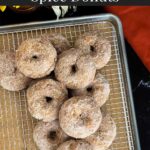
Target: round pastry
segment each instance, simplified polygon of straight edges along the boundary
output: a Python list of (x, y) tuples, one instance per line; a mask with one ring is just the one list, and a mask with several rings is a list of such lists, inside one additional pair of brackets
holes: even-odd
[(47, 36), (47, 37), (55, 48), (57, 52), (57, 54), (59, 54), (66, 50), (70, 49), (71, 47), (70, 43), (69, 42), (63, 35), (54, 33), (52, 34), (49, 35), (49, 34), (44, 35), (44, 37)]
[(34, 39), (30, 39), (23, 41), (16, 52), (16, 59), (18, 68), (24, 75), (29, 77), (32, 78), (40, 78), (50, 74), (50, 72), (54, 70), (56, 60), (57, 56), (56, 50), (53, 46), (49, 41), (42, 38), (36, 38)]
[(15, 54), (14, 52), (10, 52), (6, 51), (8, 52), (4, 52), (0, 54), (0, 84), (3, 88), (8, 90), (11, 91), (18, 91), (26, 88), (29, 84), (31, 80), (30, 78), (26, 77), (17, 69), (15, 61)]
[(90, 54), (91, 58), (95, 64), (97, 69), (100, 69), (106, 65), (109, 61), (111, 57), (111, 46), (110, 42), (106, 39), (99, 35), (99, 33), (95, 32), (88, 32), (90, 33), (86, 33), (77, 38), (77, 40), (75, 42), (75, 47), (80, 51), (78, 52), (82, 55), (83, 54)]
[(91, 145), (87, 142), (83, 140), (71, 140), (67, 141), (61, 144), (57, 149), (58, 150), (93, 150), (92, 145)]
[(34, 117), (37, 119), (42, 120), (45, 122), (49, 122), (58, 118), (58, 113), (59, 109), (62, 104), (67, 98), (67, 91), (63, 84), (60, 83), (51, 79), (44, 79), (40, 81), (39, 81), (28, 88), (27, 93), (27, 98), (29, 111), (33, 117)]
[(99, 73), (96, 73), (96, 75), (94, 81), (89, 84), (89, 85), (82, 89), (77, 89), (72, 91), (72, 95), (76, 96), (85, 95), (92, 96), (95, 101), (97, 102), (97, 106), (100, 106), (101, 107), (108, 99), (110, 91), (109, 83), (108, 82), (104, 77), (104, 76)]
[(59, 145), (68, 139), (68, 137), (61, 129), (59, 125), (59, 124), (58, 120), (55, 120), (51, 122), (41, 122), (43, 121), (38, 122), (38, 123), (35, 127), (34, 131), (33, 132), (33, 138), (37, 146), (40, 150), (56, 150), (58, 146)]
[(65, 51), (61, 54), (56, 65), (55, 70), (55, 74), (57, 79), (61, 82), (65, 84), (68, 88), (73, 89), (83, 88), (87, 86), (88, 84), (92, 82), (95, 76), (96, 70), (94, 63), (89, 59), (88, 55), (82, 56), (79, 57), (79, 55), (78, 50), (77, 50), (73, 48), (72, 49)]
[(101, 121), (102, 117), (101, 113), (100, 108), (97, 108), (95, 103), (91, 97), (85, 96), (81, 96), (79, 97), (73, 97), (66, 101), (62, 106), (59, 113), (59, 117), (60, 125), (64, 132), (68, 135), (75, 138), (84, 138), (92, 134), (99, 128)]
[(116, 136), (116, 125), (114, 121), (110, 116), (110, 115), (107, 114), (107, 115), (103, 117), (102, 122), (99, 129), (96, 132), (85, 139), (87, 141), (91, 144), (93, 145), (93, 149), (96, 150), (104, 150), (108, 149), (108, 148), (112, 143)]

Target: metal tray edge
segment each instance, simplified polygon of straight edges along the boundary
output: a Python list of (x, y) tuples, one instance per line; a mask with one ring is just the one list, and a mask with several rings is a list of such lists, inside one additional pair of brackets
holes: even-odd
[(131, 116), (133, 121), (132, 125), (134, 130), (135, 137), (134, 137), (136, 141), (135, 141), (137, 145), (136, 144), (136, 149), (139, 150), (141, 150), (141, 147), (139, 137), (137, 122), (135, 113), (135, 109), (133, 100), (133, 96), (132, 91), (130, 78), (128, 65), (127, 56), (126, 50), (125, 47), (124, 37), (122, 24), (120, 19), (116, 16), (112, 14), (111, 13), (111, 17), (118, 27), (118, 30), (120, 38), (120, 42), (122, 46), (122, 54), (123, 56), (125, 69), (126, 77), (128, 87), (127, 91), (128, 89), (128, 95), (129, 93), (130, 101), (128, 98), (128, 102), (130, 105), (130, 110), (128, 110), (132, 112), (130, 112), (131, 114), (130, 118)]
[(104, 21), (111, 20), (111, 22), (116, 29), (118, 33), (117, 36), (119, 37), (120, 41), (119, 41), (121, 45), (120, 48), (122, 52), (123, 59), (125, 70), (125, 72), (127, 83), (126, 83), (128, 87), (127, 91), (129, 95), (130, 98), (126, 100), (128, 100), (130, 115), (132, 123), (132, 127), (134, 130), (134, 137), (136, 144), (136, 150), (141, 150), (141, 148), (139, 138), (137, 123), (135, 114), (135, 110), (133, 101), (133, 97), (132, 92), (130, 79), (128, 66), (127, 59), (127, 55), (126, 53), (124, 40), (123, 31), (122, 25), (120, 19), (116, 16), (112, 14), (100, 14), (102, 15), (87, 16), (72, 18), (63, 19), (50, 21), (34, 22), (27, 23), (23, 24), (18, 24), (3, 26), (0, 27), (0, 34), (11, 33), (9, 32), (18, 31), (24, 31), (30, 28), (35, 29), (41, 28), (41, 24), (43, 27), (58, 26), (68, 25), (72, 25), (75, 23), (77, 24), (83, 22), (81, 23), (85, 23), (90, 20), (97, 21)]
[(94, 21), (108, 21), (106, 20), (111, 19), (113, 23), (113, 24), (117, 25), (118, 24), (117, 17), (111, 14), (101, 14), (101, 15), (85, 16), (81, 17), (67, 18), (58, 20), (44, 21), (32, 22), (17, 24), (8, 25), (0, 26), (0, 33), (8, 33), (12, 32), (16, 31), (14, 32), (25, 31), (29, 29), (29, 28), (31, 29), (35, 29), (33, 28), (37, 29), (42, 27), (42, 25), (45, 29), (45, 27), (56, 26), (63, 26), (65, 23), (65, 27), (67, 25), (74, 25), (75, 22), (77, 24), (82, 22), (83, 23), (87, 23), (89, 20)]

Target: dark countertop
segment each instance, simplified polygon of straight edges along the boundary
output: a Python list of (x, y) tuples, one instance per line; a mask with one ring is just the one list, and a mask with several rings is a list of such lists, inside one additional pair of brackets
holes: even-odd
[[(130, 74), (131, 80), (132, 89), (134, 100), (135, 107), (137, 120), (140, 138), (140, 139), (142, 150), (150, 150), (150, 74), (146, 68), (144, 66), (131, 47), (126, 40), (126, 47)], [(46, 20), (55, 19), (55, 15), (53, 14), (52, 10), (44, 8), (41, 8), (35, 12), (31, 14), (27, 14), (25, 15), (13, 13), (12, 11), (8, 10), (2, 14), (0, 14), (0, 25), (18, 23), (24, 22), (35, 21)], [(75, 16), (80, 16), (96, 14), (104, 13), (105, 11), (100, 7), (90, 7), (79, 7), (77, 12), (75, 13), (69, 12), (66, 16), (66, 17)]]
[(127, 52), (129, 69), (131, 81), (133, 95), (136, 114), (138, 126), (139, 131), (140, 139), (142, 150), (150, 150), (150, 74), (148, 71), (139, 59), (133, 50), (127, 42), (126, 43), (126, 48)]

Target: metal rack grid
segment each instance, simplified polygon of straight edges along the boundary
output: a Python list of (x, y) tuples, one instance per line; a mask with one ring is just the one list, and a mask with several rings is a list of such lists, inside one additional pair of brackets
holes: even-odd
[[(108, 149), (113, 150), (133, 150), (135, 149), (134, 145), (133, 134), (132, 134), (130, 118), (126, 99), (127, 95), (126, 94), (123, 76), (123, 71), (121, 65), (119, 49), (118, 45), (118, 41), (115, 28), (109, 21), (96, 21), (98, 22), (80, 24), (55, 27), (46, 27), (39, 29), (28, 30), (15, 32), (3, 33), (0, 34), (0, 51), (15, 51), (20, 43), (25, 39), (37, 37), (43, 34), (48, 33), (61, 33), (68, 38), (73, 46), (74, 41), (76, 37), (83, 33), (90, 31), (96, 31), (101, 32), (101, 35), (106, 38), (111, 42), (112, 48), (112, 56), (110, 61), (103, 69), (99, 70), (108, 80), (110, 84), (111, 90), (110, 97), (108, 101), (104, 107), (111, 115), (114, 119), (116, 123), (117, 127), (117, 136), (111, 147)], [(14, 92), (10, 92), (0, 88), (0, 146), (0, 150), (35, 150), (37, 149), (33, 141), (32, 134), (33, 129), (37, 121), (33, 118), (30, 115), (27, 108), (26, 97), (26, 91)]]

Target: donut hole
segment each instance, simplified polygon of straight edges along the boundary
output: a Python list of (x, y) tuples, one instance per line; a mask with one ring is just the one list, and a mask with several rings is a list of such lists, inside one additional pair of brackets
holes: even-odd
[(92, 56), (95, 57), (97, 56), (97, 52), (94, 46), (90, 45), (90, 51)]
[(48, 135), (48, 138), (53, 141), (55, 141), (57, 138), (57, 132), (55, 131), (50, 131)]
[(77, 66), (76, 65), (72, 65), (71, 67), (71, 71), (72, 73), (76, 73), (77, 71)]
[(34, 55), (33, 54), (32, 59), (37, 60), (38, 58), (38, 56), (36, 55)]
[(80, 116), (79, 114), (80, 118), (84, 118), (84, 114), (80, 114)]
[(17, 71), (17, 67), (15, 67), (13, 73), (16, 73)]
[(88, 88), (86, 89), (88, 93), (92, 93), (93, 91), (93, 87), (92, 86), (88, 86), (90, 87), (86, 87)]
[(90, 45), (90, 50), (91, 52), (95, 52), (95, 50), (94, 46)]
[(84, 125), (82, 126), (86, 125), (86, 126), (91, 124), (91, 120), (87, 114), (83, 113), (79, 115), (80, 117), (80, 123), (79, 123), (81, 126)]
[(45, 98), (47, 103), (49, 103), (54, 99), (52, 97), (48, 97), (46, 96)]

